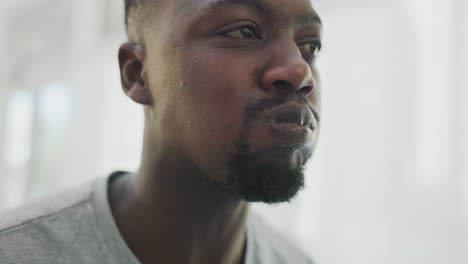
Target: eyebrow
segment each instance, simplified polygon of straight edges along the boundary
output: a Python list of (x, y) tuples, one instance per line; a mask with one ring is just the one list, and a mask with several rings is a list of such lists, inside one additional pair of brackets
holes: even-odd
[[(258, 12), (270, 16), (273, 12), (273, 8), (266, 1), (262, 0), (212, 0), (209, 5), (209, 9), (215, 10), (222, 7), (230, 5), (242, 5), (250, 7), (254, 9)], [(314, 24), (318, 25), (322, 25), (322, 21), (318, 15), (314, 12), (304, 14), (297, 19), (297, 23), (301, 25)]]
[(218, 8), (230, 5), (242, 5), (250, 7), (254, 9), (260, 13), (265, 14), (271, 13), (272, 9), (270, 5), (268, 5), (265, 1), (261, 0), (212, 0), (209, 5), (209, 9), (218, 9)]
[(297, 19), (297, 23), (301, 25), (314, 24), (318, 25), (322, 25), (322, 21), (320, 17), (314, 12), (310, 12), (312, 13), (307, 13), (301, 16)]

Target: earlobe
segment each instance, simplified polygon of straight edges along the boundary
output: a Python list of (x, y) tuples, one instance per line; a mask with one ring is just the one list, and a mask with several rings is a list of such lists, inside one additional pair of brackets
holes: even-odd
[(144, 85), (145, 84), (139, 83), (134, 83), (131, 88), (126, 91), (127, 96), (137, 103), (145, 105), (150, 105), (151, 103), (151, 96), (150, 94)]
[(122, 88), (127, 96), (131, 98), (134, 101), (140, 104), (149, 105), (151, 104), (151, 95), (147, 85), (143, 77), (143, 73), (145, 56), (145, 52), (143, 47), (137, 43), (127, 42), (122, 45), (119, 50), (119, 62), (122, 86)]

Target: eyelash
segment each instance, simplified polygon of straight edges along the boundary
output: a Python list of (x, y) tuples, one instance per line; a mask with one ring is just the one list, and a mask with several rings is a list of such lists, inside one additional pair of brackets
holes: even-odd
[(299, 49), (300, 49), (306, 45), (313, 45), (314, 49), (315, 50), (308, 55), (313, 55), (311, 56), (315, 57), (319, 54), (322, 49), (322, 43), (319, 41), (310, 41), (312, 42), (307, 42), (298, 44)]
[[(240, 39), (252, 41), (255, 40), (263, 40), (263, 37), (261, 32), (256, 25), (252, 24), (243, 24), (245, 25), (237, 26), (239, 27), (224, 32), (222, 35), (236, 39)], [(297, 45), (301, 52), (305, 58), (305, 59), (309, 60), (317, 56), (322, 49), (322, 43), (319, 41), (309, 41), (311, 42), (306, 42), (298, 43)], [(237, 37), (228, 34), (238, 31), (240, 36), (242, 34), (241, 30), (244, 28), (251, 29), (254, 38), (256, 39), (242, 38), (241, 36)], [(312, 52), (303, 52), (302, 47), (306, 46), (307, 45), (313, 45), (314, 47), (314, 51)], [(245, 33), (247, 32), (242, 32)]]
[[(222, 34), (228, 37), (231, 37), (236, 39), (253, 40), (261, 40), (263, 39), (262, 34), (258, 28), (258, 27), (252, 24), (246, 24), (230, 30), (223, 33)], [(242, 29), (249, 29), (253, 32), (250, 33), (254, 34), (251, 36), (255, 38), (255, 39), (244, 38), (241, 36), (238, 37), (230, 35), (229, 34), (237, 31), (241, 33), (238, 35), (242, 35), (243, 33), (247, 33), (246, 31), (242, 32)]]

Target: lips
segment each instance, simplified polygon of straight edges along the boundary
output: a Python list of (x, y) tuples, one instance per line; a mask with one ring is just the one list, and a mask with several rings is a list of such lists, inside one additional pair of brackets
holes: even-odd
[(299, 109), (299, 107), (287, 107), (289, 108), (279, 110), (279, 111), (273, 113), (272, 117), (272, 121), (278, 124), (294, 124), (298, 126), (309, 127), (311, 126), (312, 122), (312, 117), (308, 110), (306, 109)]
[(312, 112), (307, 106), (298, 104), (290, 104), (278, 107), (267, 113), (266, 118), (267, 123), (276, 137), (294, 144), (303, 144), (307, 142), (315, 128), (315, 120)]

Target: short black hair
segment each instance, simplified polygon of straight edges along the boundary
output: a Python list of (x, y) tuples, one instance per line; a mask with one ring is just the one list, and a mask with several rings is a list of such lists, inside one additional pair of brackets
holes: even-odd
[(127, 31), (128, 29), (128, 23), (131, 9), (137, 6), (138, 5), (138, 1), (136, 0), (124, 0), (125, 4), (125, 24)]
[(124, 0), (125, 12), (125, 27), (128, 34), (130, 30), (131, 31), (132, 27), (140, 27), (140, 24), (144, 22), (142, 19), (147, 12), (153, 12), (153, 10), (148, 11), (147, 8), (150, 3), (155, 4), (160, 2), (157, 0)]

